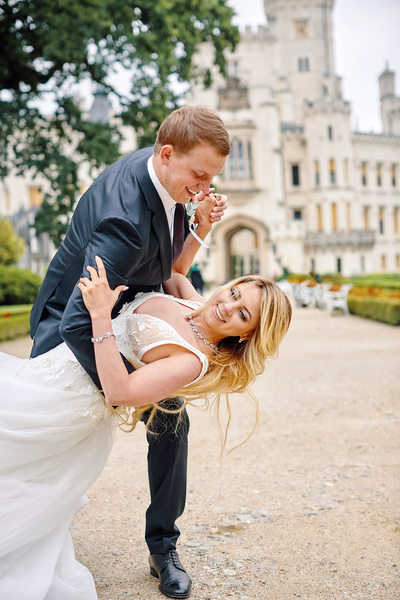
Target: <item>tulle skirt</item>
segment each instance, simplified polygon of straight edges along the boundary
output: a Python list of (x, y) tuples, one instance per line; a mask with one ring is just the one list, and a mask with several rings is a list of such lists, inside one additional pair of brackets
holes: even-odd
[(34, 359), (18, 359), (0, 352), (0, 598), (6, 600), (91, 600), (97, 598), (93, 579), (89, 571), (75, 559), (69, 528), (72, 516), (87, 500), (84, 494), (102, 471), (111, 450), (116, 418), (93, 383), (64, 343), (56, 348)]

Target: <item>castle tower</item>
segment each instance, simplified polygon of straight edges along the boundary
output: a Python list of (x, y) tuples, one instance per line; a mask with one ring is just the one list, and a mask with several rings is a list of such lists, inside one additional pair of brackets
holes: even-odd
[(400, 135), (400, 98), (395, 95), (395, 72), (390, 70), (388, 64), (386, 64), (385, 69), (379, 77), (380, 101), (381, 116), (383, 133), (391, 135)]
[(294, 103), (294, 118), (297, 123), (302, 121), (304, 101), (313, 101), (325, 96), (336, 98), (341, 95), (335, 71), (333, 46), (332, 13), (335, 0), (264, 0), (264, 5), (270, 35), (274, 41), (274, 60), (273, 69), (279, 82), (277, 88), (287, 87), (291, 90)]

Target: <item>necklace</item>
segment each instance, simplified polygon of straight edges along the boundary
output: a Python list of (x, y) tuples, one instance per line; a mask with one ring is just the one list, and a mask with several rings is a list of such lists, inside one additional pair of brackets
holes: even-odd
[(194, 315), (190, 314), (186, 316), (188, 320), (190, 325), (197, 336), (200, 339), (206, 344), (210, 346), (214, 351), (217, 351), (217, 346), (216, 346), (204, 337), (198, 330), (195, 325), (193, 321), (193, 316)]

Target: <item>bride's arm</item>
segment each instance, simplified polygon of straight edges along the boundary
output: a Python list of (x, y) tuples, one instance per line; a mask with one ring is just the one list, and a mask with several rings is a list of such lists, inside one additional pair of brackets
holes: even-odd
[(103, 342), (95, 345), (95, 360), (106, 402), (109, 406), (143, 406), (156, 403), (166, 398), (175, 396), (177, 390), (194, 380), (201, 373), (201, 364), (199, 358), (192, 353), (184, 350), (163, 359), (157, 360), (146, 365), (129, 374), (127, 372), (119, 352), (114, 338), (107, 338), (108, 343), (103, 346)]
[(204, 302), (204, 297), (197, 292), (194, 287), (188, 279), (183, 274), (176, 272), (173, 268), (171, 278), (163, 283), (163, 288), (166, 293), (174, 296), (178, 298), (197, 301)]
[[(194, 222), (196, 226), (195, 235), (203, 240), (205, 239), (212, 228), (213, 224), (219, 222), (222, 218), (227, 208), (227, 201), (226, 197), (219, 194), (213, 194), (211, 189), (207, 196), (201, 191), (196, 198), (199, 204), (195, 211)], [(188, 234), (185, 240), (181, 254), (175, 260), (173, 266), (173, 271), (186, 275), (190, 268), (200, 247), (199, 241), (192, 235)]]
[[(194, 380), (199, 374), (201, 370), (201, 363), (197, 356), (183, 349), (167, 358), (155, 361), (129, 374), (126, 369), (112, 332), (111, 310), (124, 286), (119, 286), (113, 290), (109, 287), (103, 263), (100, 258), (96, 257), (97, 270), (88, 266), (91, 278), (82, 278), (78, 285), (82, 293), (84, 302), (91, 316), (93, 337), (94, 341), (94, 349), (96, 366), (100, 381), (107, 403), (113, 406), (140, 406), (157, 402), (172, 395), (180, 388)], [(107, 332), (111, 335), (104, 337)]]

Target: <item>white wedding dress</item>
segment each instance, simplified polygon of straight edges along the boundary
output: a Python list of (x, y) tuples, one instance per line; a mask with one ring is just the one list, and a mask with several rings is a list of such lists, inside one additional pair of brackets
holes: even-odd
[[(84, 494), (101, 472), (109, 456), (117, 420), (114, 412), (106, 406), (102, 395), (65, 344), (61, 345), (35, 359), (19, 359), (0, 352), (0, 599), (8, 600), (95, 600), (97, 596), (93, 579), (88, 569), (75, 560), (69, 526), (74, 513), (88, 501)], [(173, 343), (186, 347), (198, 356), (202, 364), (202, 370), (197, 380), (208, 370), (207, 356), (187, 342), (166, 322), (154, 316), (133, 313), (134, 309), (155, 293), (142, 294), (125, 306), (113, 321), (113, 329), (120, 352), (137, 368), (143, 365), (141, 359), (145, 352), (156, 345)], [(183, 300), (175, 300), (193, 309), (198, 307), (200, 303)]]

